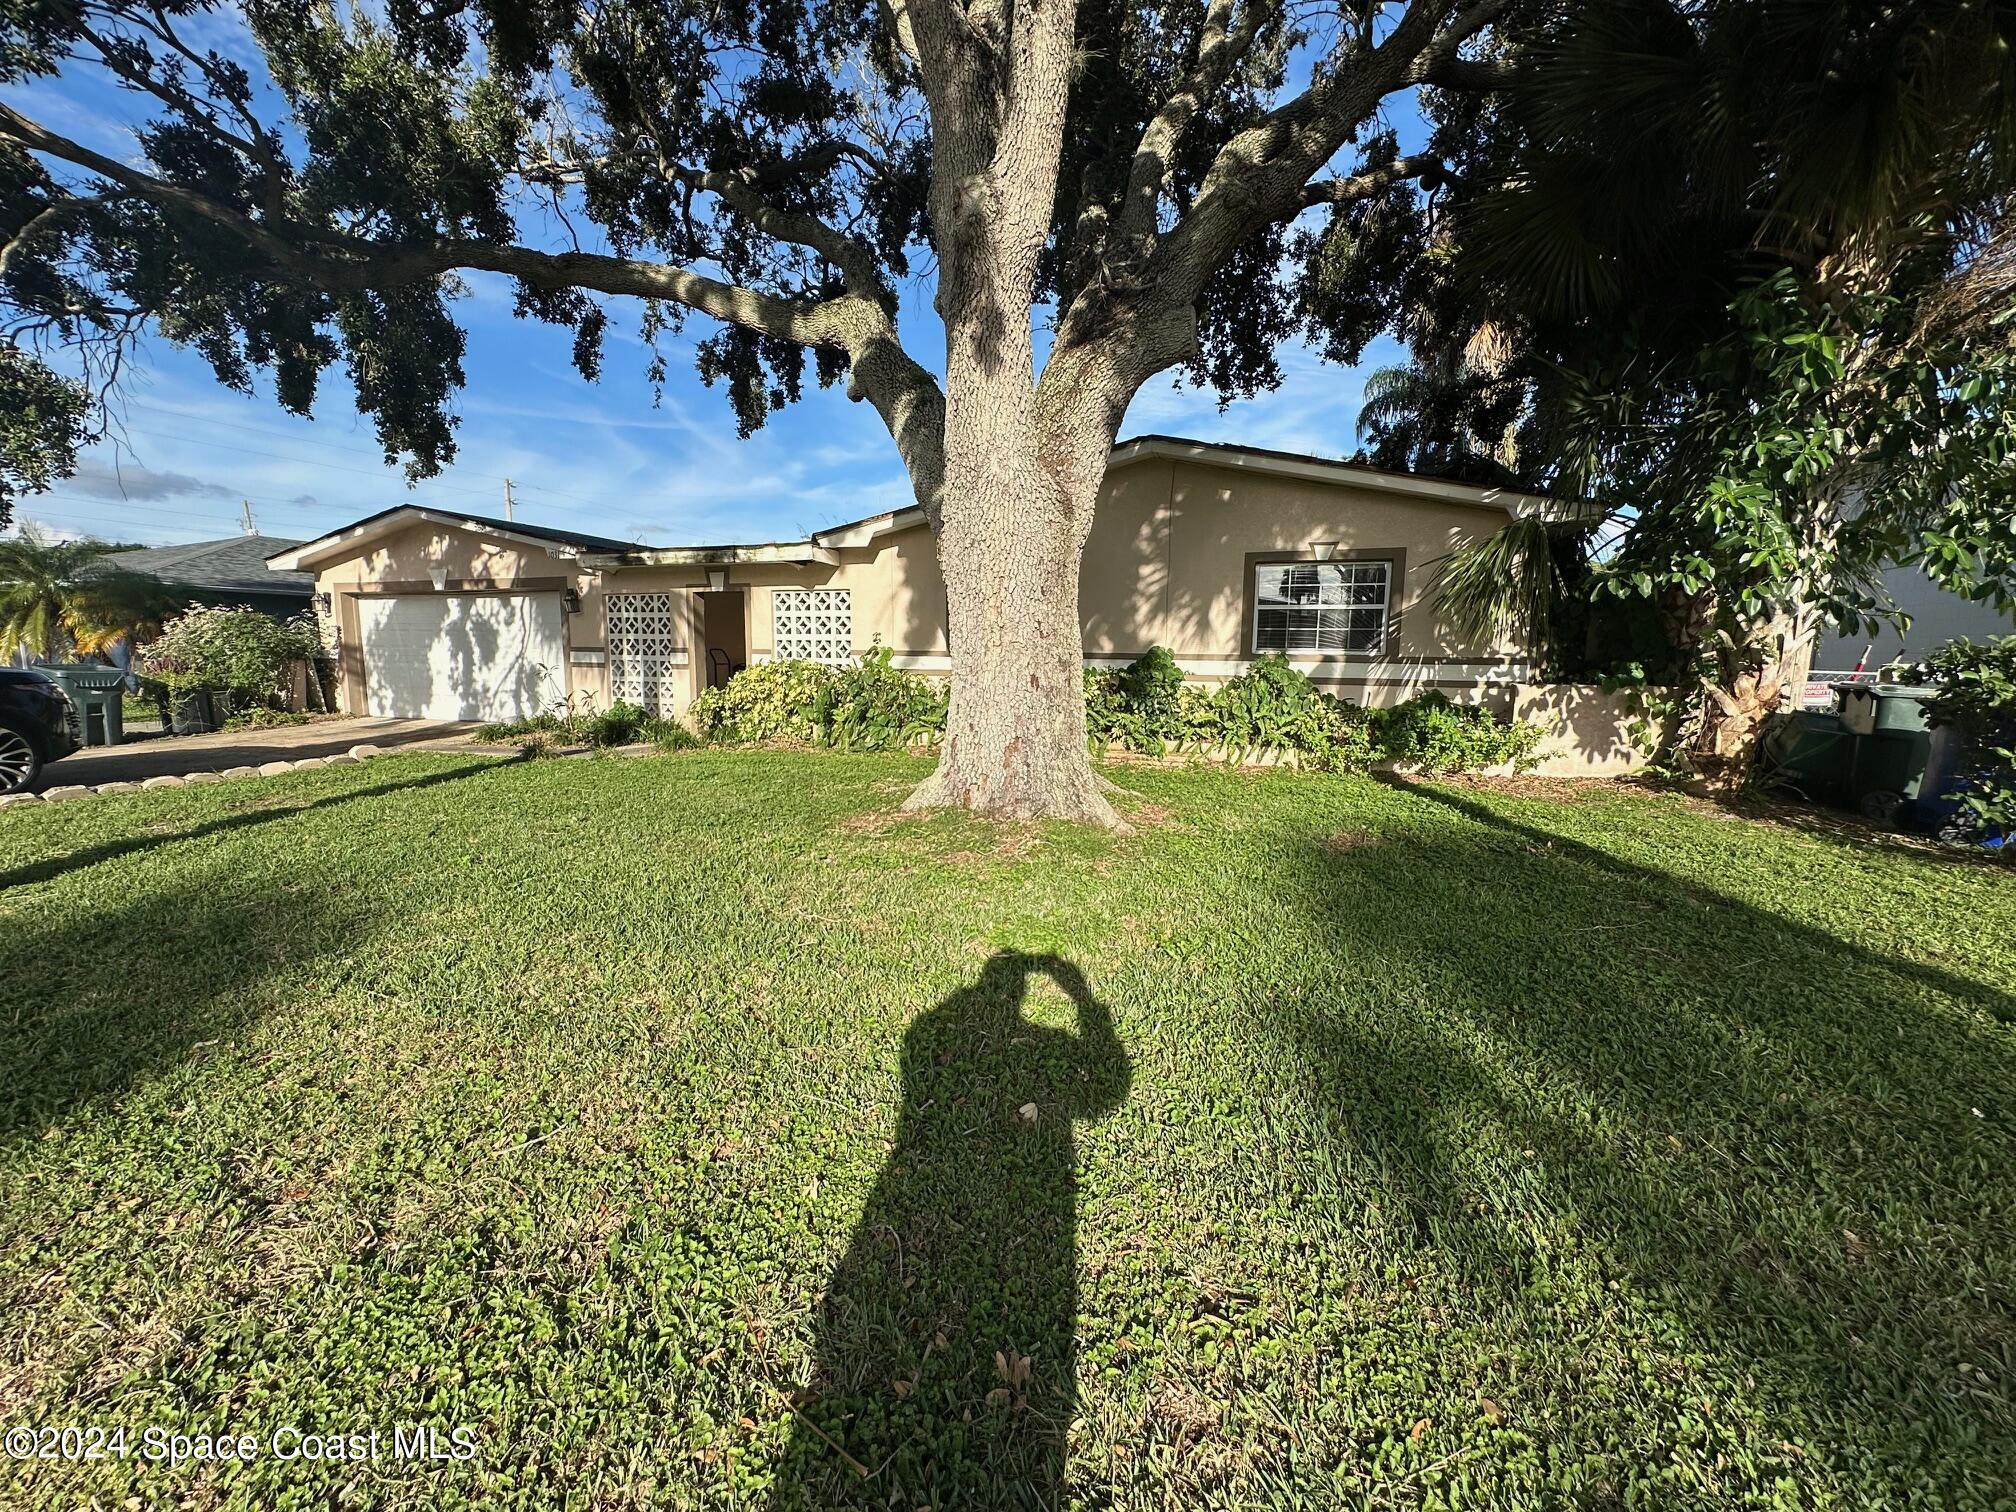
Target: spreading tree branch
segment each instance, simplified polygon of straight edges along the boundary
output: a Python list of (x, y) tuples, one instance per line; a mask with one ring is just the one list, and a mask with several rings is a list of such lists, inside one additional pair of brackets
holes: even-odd
[[(856, 290), (823, 301), (797, 302), (674, 265), (581, 251), (553, 253), (519, 245), (457, 237), (386, 241), (296, 222), (260, 220), (197, 189), (148, 174), (65, 137), (0, 103), (0, 139), (90, 172), (170, 212), (197, 218), (237, 237), (289, 278), (329, 294), (396, 287), (458, 271), (494, 271), (543, 289), (576, 289), (674, 302), (738, 327), (801, 345), (832, 347), (850, 356), (850, 396), (868, 399), (891, 429), (921, 502), (934, 511), (942, 480), (942, 450), (933, 417), (943, 412), (936, 380), (903, 350), (877, 283), (873, 294)], [(813, 234), (782, 211), (779, 229)]]
[(1352, 175), (1312, 181), (1303, 188), (1304, 207), (1343, 204), (1371, 197), (1396, 183), (1417, 177), (1440, 164), (1439, 158), (1433, 154), (1413, 154), (1397, 158), (1386, 164)]

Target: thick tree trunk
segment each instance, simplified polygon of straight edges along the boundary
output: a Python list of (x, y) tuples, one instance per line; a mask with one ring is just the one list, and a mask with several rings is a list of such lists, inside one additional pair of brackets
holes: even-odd
[(1802, 622), (1809, 616), (1789, 614), (1758, 625), (1742, 641), (1724, 640), (1717, 648), (1718, 676), (1704, 686), (1704, 707), (1693, 745), (1697, 759), (1726, 769), (1746, 766), (1754, 753), (1766, 719), (1783, 708), (1797, 707), (1798, 679), (1803, 677), (1813, 639), (1813, 627)]
[(1089, 760), (1084, 723), (1082, 635), (1078, 601), (1080, 558), (1103, 468), (1103, 446), (1096, 464), (1068, 469), (1038, 455), (1032, 424), (1013, 437), (986, 423), (977, 435), (948, 434), (945, 499), (937, 550), (946, 585), (952, 672), (948, 721), (937, 770), (905, 803), (907, 809), (953, 806), (1003, 819), (1064, 818), (1118, 826)]

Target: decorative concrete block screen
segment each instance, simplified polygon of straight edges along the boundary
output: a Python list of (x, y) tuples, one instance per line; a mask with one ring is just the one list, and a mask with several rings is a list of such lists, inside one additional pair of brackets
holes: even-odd
[(852, 661), (852, 633), (850, 589), (773, 589), (774, 653), (779, 660), (805, 660), (837, 665)]
[(671, 594), (664, 592), (609, 593), (606, 598), (606, 641), (611, 697), (636, 704), (654, 713), (667, 713), (676, 705), (678, 681), (688, 663), (687, 651), (674, 620)]

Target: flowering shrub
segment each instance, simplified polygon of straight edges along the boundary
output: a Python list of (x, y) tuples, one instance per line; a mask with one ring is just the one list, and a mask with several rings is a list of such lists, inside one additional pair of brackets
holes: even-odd
[(299, 661), (313, 664), (324, 652), (313, 615), (303, 615), (282, 623), (250, 607), (196, 606), (169, 620), (141, 656), (140, 670), (177, 694), (199, 688), (229, 692), (246, 701), (262, 701), (283, 692), (288, 666)]

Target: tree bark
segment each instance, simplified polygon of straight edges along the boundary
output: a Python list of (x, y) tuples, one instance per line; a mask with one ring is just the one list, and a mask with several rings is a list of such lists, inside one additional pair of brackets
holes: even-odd
[(1002, 819), (1060, 818), (1119, 825), (1090, 764), (1084, 722), (1082, 634), (1078, 598), (1080, 559), (1099, 479), (1065, 479), (1028, 452), (986, 454), (974, 446), (948, 448), (946, 506), (937, 548), (946, 586), (953, 665), (947, 726), (937, 770), (906, 800), (906, 810), (951, 806)]
[(931, 224), (940, 264), (937, 303), (947, 341), (939, 495), (933, 521), (946, 589), (952, 672), (947, 728), (937, 769), (906, 801), (906, 810), (954, 806), (998, 818), (1066, 818), (1119, 826), (1090, 764), (1085, 730), (1078, 570), (1107, 459), (1130, 390), (1115, 382), (1111, 364), (1090, 364), (1060, 341), (1037, 381), (1032, 320), (1039, 256), (1049, 236), (1074, 54), (1073, 0), (1011, 0), (995, 8), (906, 7), (934, 121)]
[(1768, 717), (1785, 706), (1788, 693), (1796, 699), (1795, 677), (1800, 675), (1815, 634), (1812, 626), (1802, 623), (1811, 616), (1788, 613), (1756, 625), (1743, 640), (1723, 639), (1716, 646), (1717, 676), (1703, 686), (1704, 706), (1693, 744), (1694, 755), (1703, 762), (1726, 770), (1747, 767)]

